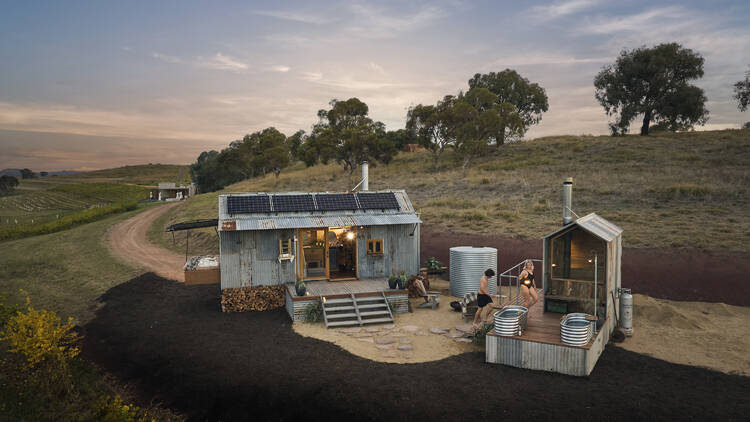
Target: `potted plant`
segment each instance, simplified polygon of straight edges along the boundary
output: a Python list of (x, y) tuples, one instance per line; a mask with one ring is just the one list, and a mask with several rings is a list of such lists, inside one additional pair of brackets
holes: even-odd
[(302, 281), (298, 281), (295, 286), (295, 288), (297, 296), (305, 296), (306, 292), (306, 286), (304, 282)]
[(399, 279), (397, 275), (392, 273), (389, 277), (388, 280), (388, 285), (390, 289), (396, 289), (397, 287), (398, 281)]
[(401, 273), (399, 276), (398, 284), (400, 289), (406, 289), (408, 286), (408, 279), (403, 271)]

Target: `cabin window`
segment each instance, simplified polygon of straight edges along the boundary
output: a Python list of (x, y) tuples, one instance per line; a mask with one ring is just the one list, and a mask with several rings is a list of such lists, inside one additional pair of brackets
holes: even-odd
[(384, 248), (383, 245), (383, 239), (368, 239), (367, 244), (367, 255), (383, 255)]
[(293, 251), (293, 241), (292, 237), (287, 239), (279, 239), (279, 261), (284, 260), (291, 260), (294, 258)]

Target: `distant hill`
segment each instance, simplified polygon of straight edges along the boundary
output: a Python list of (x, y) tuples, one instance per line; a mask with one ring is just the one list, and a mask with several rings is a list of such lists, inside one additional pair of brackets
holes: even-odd
[(4, 170), (0, 170), (0, 176), (8, 175), (11, 176), (15, 177), (19, 179), (21, 178), (21, 174), (20, 169), (2, 169)]
[[(83, 173), (78, 171), (56, 171), (52, 172), (47, 172), (46, 177), (58, 176), (62, 176), (73, 175)], [(0, 171), (0, 176), (9, 175), (14, 177), (21, 178), (21, 169), (5, 169)], [(40, 171), (36, 171), (32, 169), (38, 175), (36, 176), (41, 176), (41, 174), (44, 170)]]
[(139, 165), (126, 166), (115, 168), (84, 172), (71, 175), (61, 176), (55, 179), (76, 181), (85, 183), (90, 182), (127, 183), (132, 184), (154, 186), (161, 182), (190, 183), (189, 166), (185, 165), (169, 164), (145, 164)]

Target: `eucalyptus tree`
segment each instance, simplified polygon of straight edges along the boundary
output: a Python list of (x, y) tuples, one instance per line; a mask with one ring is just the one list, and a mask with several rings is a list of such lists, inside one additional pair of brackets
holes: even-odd
[(651, 122), (672, 131), (691, 129), (695, 124), (702, 125), (708, 120), (708, 110), (704, 107), (707, 100), (702, 89), (689, 82), (702, 77), (704, 60), (699, 54), (676, 43), (665, 43), (649, 48), (643, 47), (632, 50), (623, 50), (615, 63), (602, 69), (594, 79), (595, 97), (604, 108), (607, 115), (616, 116), (616, 122), (609, 124), (613, 135), (627, 133), (631, 122), (642, 115), (641, 136), (648, 135)]
[[(497, 106), (507, 103), (513, 105), (517, 114), (521, 117), (522, 126), (501, 126), (495, 138), (498, 145), (502, 145), (506, 140), (516, 137), (522, 137), (530, 126), (541, 122), (543, 112), (548, 111), (549, 105), (545, 89), (538, 84), (531, 82), (512, 69), (506, 69), (502, 71), (485, 74), (476, 73), (468, 82), (470, 89), (485, 88), (497, 96), (494, 102)], [(511, 107), (505, 106), (504, 110), (511, 111)]]
[(734, 97), (738, 102), (738, 109), (743, 112), (747, 110), (750, 105), (750, 70), (748, 70), (745, 75), (745, 79), (737, 82), (734, 85)]

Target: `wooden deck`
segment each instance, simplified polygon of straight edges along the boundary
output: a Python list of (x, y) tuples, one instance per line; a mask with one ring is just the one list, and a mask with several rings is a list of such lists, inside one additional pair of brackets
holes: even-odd
[[(548, 312), (543, 312), (543, 305), (542, 292), (539, 290), (539, 300), (529, 311), (527, 319), (527, 327), (521, 336), (513, 336), (509, 338), (526, 341), (584, 349), (589, 349), (596, 338), (596, 333), (592, 336), (592, 340), (585, 346), (574, 346), (563, 343), (560, 336), (560, 321), (564, 314)], [(488, 335), (496, 336), (493, 329)]]
[(405, 294), (406, 290), (393, 290), (389, 289), (387, 279), (382, 278), (376, 279), (359, 280), (343, 281), (310, 281), (306, 282), (307, 295), (301, 297), (296, 294), (295, 286), (291, 283), (286, 285), (292, 301), (317, 299), (323, 296), (330, 297), (368, 294), (379, 294), (384, 291), (386, 295), (397, 294)]

